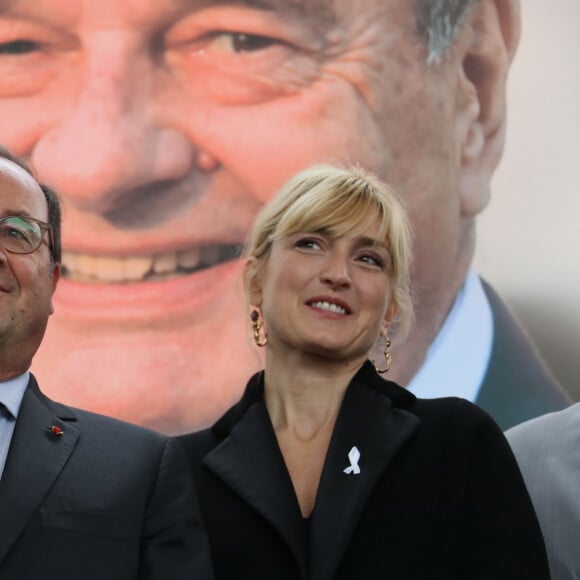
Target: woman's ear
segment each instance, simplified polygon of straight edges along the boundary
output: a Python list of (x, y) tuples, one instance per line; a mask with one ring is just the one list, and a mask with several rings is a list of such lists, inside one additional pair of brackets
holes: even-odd
[(392, 321), (395, 317), (398, 311), (398, 307), (393, 301), (389, 306), (385, 315), (383, 324), (382, 328), (382, 332), (386, 335), (388, 328)]

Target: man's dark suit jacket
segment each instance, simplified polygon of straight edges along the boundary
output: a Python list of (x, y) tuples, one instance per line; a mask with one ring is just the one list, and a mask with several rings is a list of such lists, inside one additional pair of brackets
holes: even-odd
[[(421, 400), (393, 383), (382, 380), (367, 362), (353, 379), (345, 395), (326, 456), (311, 522), (304, 522), (263, 399), (262, 373), (252, 378), (241, 401), (229, 410), (211, 429), (180, 438), (193, 464), (195, 481), (208, 534), (216, 579), (289, 580), (366, 580), (371, 579), (454, 580), (549, 580), (547, 562), (540, 528), (514, 457), (498, 426), (478, 407), (458, 398)], [(350, 465), (348, 454), (354, 445), (360, 450), (359, 475), (342, 471)]]
[(492, 311), (494, 327), (494, 334), (490, 361), (477, 399), (475, 403), (489, 413), (503, 430), (543, 414), (559, 410), (569, 406), (571, 400), (557, 383), (542, 361), (521, 327), (498, 295), (487, 282), (481, 281)]
[(31, 377), (17, 420), (0, 487), (0, 579), (5, 580), (182, 580), (211, 579), (207, 538), (201, 523), (191, 484), (191, 470), (177, 442), (154, 432), (105, 417), (66, 407), (51, 401), (40, 392), (35, 380)]

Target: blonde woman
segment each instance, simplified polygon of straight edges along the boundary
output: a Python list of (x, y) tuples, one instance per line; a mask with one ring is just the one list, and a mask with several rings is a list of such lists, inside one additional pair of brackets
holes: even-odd
[[(258, 348), (264, 351), (264, 370), (251, 378), (243, 396), (211, 429), (182, 438), (192, 462), (202, 510), (208, 530), (216, 578), (250, 580), (395, 578), (401, 579), (549, 579), (542, 537), (517, 465), (500, 430), (486, 414), (468, 402), (456, 398), (422, 400), (381, 376), (390, 365), (392, 336), (402, 340), (413, 318), (409, 290), (410, 242), (406, 216), (391, 189), (362, 170), (317, 166), (292, 178), (258, 216), (247, 242), (245, 280), (249, 324)], [(370, 350), (383, 353), (368, 361)]]

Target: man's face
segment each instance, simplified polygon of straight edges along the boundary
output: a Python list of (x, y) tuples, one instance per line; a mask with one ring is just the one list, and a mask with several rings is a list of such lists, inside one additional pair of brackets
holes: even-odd
[[(10, 377), (13, 371), (20, 373), (25, 371), (42, 338), (49, 316), (52, 312), (52, 297), (58, 278), (58, 270), (52, 263), (46, 233), (43, 242), (36, 251), (26, 254), (11, 253), (0, 246), (0, 349), (2, 353), (2, 366), (0, 376), (2, 380)], [(15, 164), (0, 157), (0, 217), (11, 216), (29, 216), (47, 222), (47, 205), (42, 191), (32, 177)], [(24, 368), (18, 368), (20, 364), (24, 364)]]
[(233, 258), (259, 208), (290, 175), (315, 162), (356, 162), (375, 172), (402, 193), (415, 230), (415, 282), (418, 294), (433, 295), (453, 269), (462, 228), (457, 190), (458, 157), (455, 135), (456, 64), (453, 59), (434, 71), (425, 65), (425, 48), (416, 35), (410, 0), (366, 0), (363, 4), (337, 0), (217, 2), (200, 0), (3, 0), (0, 11), (0, 139), (31, 160), (41, 178), (56, 188), (64, 199), (64, 278), (55, 297), (55, 314), (34, 369), (59, 398), (174, 433), (207, 424), (239, 395), (248, 375), (260, 365), (247, 337), (239, 260)]

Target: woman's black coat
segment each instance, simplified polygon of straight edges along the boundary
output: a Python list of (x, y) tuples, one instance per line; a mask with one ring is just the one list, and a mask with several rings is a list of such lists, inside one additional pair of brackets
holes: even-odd
[[(503, 435), (490, 417), (471, 403), (455, 398), (422, 400), (393, 383), (380, 379), (368, 361), (353, 379), (345, 395), (328, 450), (310, 523), (304, 522), (263, 399), (263, 376), (260, 372), (251, 379), (241, 401), (229, 410), (211, 429), (181, 438), (193, 465), (195, 482), (210, 541), (216, 579), (265, 580), (307, 579), (312, 580), (414, 579), (549, 580), (543, 537), (517, 465)], [(347, 455), (354, 446), (360, 451), (359, 474), (344, 472), (351, 464)]]

